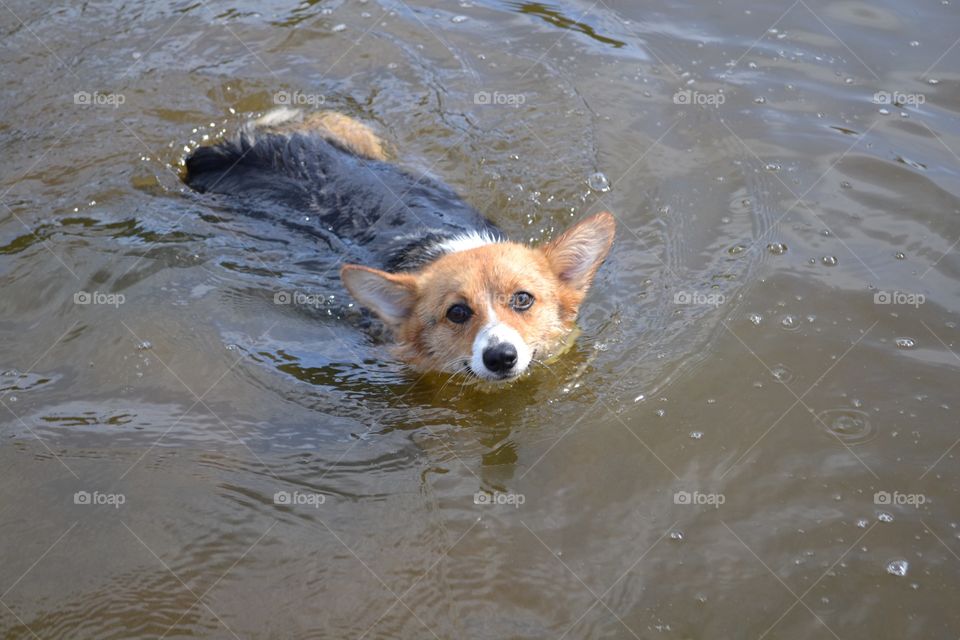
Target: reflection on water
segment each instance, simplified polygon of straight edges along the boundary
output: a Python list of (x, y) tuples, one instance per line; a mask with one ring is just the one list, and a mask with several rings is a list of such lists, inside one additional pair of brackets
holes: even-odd
[[(960, 150), (955, 7), (948, 3), (648, 4), (629, 2), (307, 2), (291, 5), (232, 0), (226, 3), (10, 5), (4, 25), (0, 135), (7, 160), (0, 172), (0, 354), (0, 468), (4, 469), (0, 526), (0, 635), (11, 638), (344, 637), (955, 637), (960, 631), (956, 499)], [(385, 338), (358, 313), (340, 286), (330, 238), (237, 215), (222, 203), (187, 191), (180, 179), (183, 155), (277, 105), (278, 98), (347, 112), (378, 127), (406, 168), (445, 180), (513, 237), (539, 243), (586, 214), (607, 208), (619, 217), (619, 239), (583, 310), (576, 347), (506, 389), (467, 385), (443, 375), (417, 375), (385, 355)]]

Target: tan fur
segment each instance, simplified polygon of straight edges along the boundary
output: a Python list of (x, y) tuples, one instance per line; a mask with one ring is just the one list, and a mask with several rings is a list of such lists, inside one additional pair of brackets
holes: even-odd
[(333, 111), (321, 111), (294, 118), (268, 128), (274, 132), (284, 134), (299, 132), (316, 132), (357, 155), (371, 159), (383, 161), (387, 159), (386, 145), (369, 126), (349, 116)]
[[(513, 242), (496, 243), (444, 255), (417, 272), (393, 274), (355, 265), (343, 266), (341, 276), (350, 293), (361, 303), (376, 312), (392, 330), (397, 342), (395, 353), (419, 370), (461, 371), (469, 359), (475, 336), (486, 323), (491, 312), (519, 333), (538, 358), (543, 358), (562, 343), (574, 326), (578, 310), (597, 271), (612, 244), (615, 226), (613, 216), (604, 212), (582, 221), (547, 245), (537, 249)], [(475, 315), (463, 325), (446, 320), (446, 311), (457, 302), (468, 305)], [(524, 312), (510, 306), (511, 297), (520, 290), (533, 294), (536, 302)], [(383, 299), (387, 290), (386, 307)]]

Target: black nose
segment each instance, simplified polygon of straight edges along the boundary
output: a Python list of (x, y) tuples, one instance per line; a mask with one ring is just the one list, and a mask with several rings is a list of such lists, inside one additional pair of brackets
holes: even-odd
[(515, 366), (518, 356), (516, 349), (513, 345), (507, 342), (501, 342), (484, 350), (483, 355), (483, 363), (489, 370), (495, 373), (501, 373), (509, 371)]

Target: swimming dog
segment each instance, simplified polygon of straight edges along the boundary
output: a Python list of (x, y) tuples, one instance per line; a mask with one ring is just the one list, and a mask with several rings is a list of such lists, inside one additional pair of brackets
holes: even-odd
[(242, 127), (235, 137), (195, 149), (186, 159), (185, 182), (196, 191), (225, 196), (247, 213), (273, 218), (311, 233), (360, 264), (345, 264), (339, 272), (343, 284), (355, 300), (385, 323), (395, 340), (394, 354), (418, 370), (460, 373), (486, 381), (508, 381), (522, 375), (538, 357), (545, 358), (566, 342), (594, 276), (610, 250), (615, 236), (615, 217), (605, 211), (586, 218), (540, 247), (509, 241), (499, 229), (445, 185), (430, 177), (413, 175), (388, 161), (387, 145), (366, 125), (345, 115), (329, 111), (310, 114), (280, 108)]

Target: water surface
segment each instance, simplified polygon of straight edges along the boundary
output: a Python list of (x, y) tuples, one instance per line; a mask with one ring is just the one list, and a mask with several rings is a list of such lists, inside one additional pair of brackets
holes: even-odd
[[(0, 635), (6, 638), (953, 638), (960, 634), (960, 524), (957, 465), (960, 280), (960, 89), (957, 9), (952, 2), (639, 2), (383, 1), (32, 4), (16, 0), (1, 9), (0, 328)], [(618, 241), (583, 310), (576, 349), (511, 387), (493, 392), (411, 372), (385, 356), (382, 339), (346, 312), (324, 247), (291, 233), (263, 233), (228, 209), (185, 190), (178, 175), (183, 155), (280, 103), (338, 109), (378, 126), (404, 166), (442, 178), (513, 237), (541, 242), (584, 215), (608, 209), (620, 220)]]

